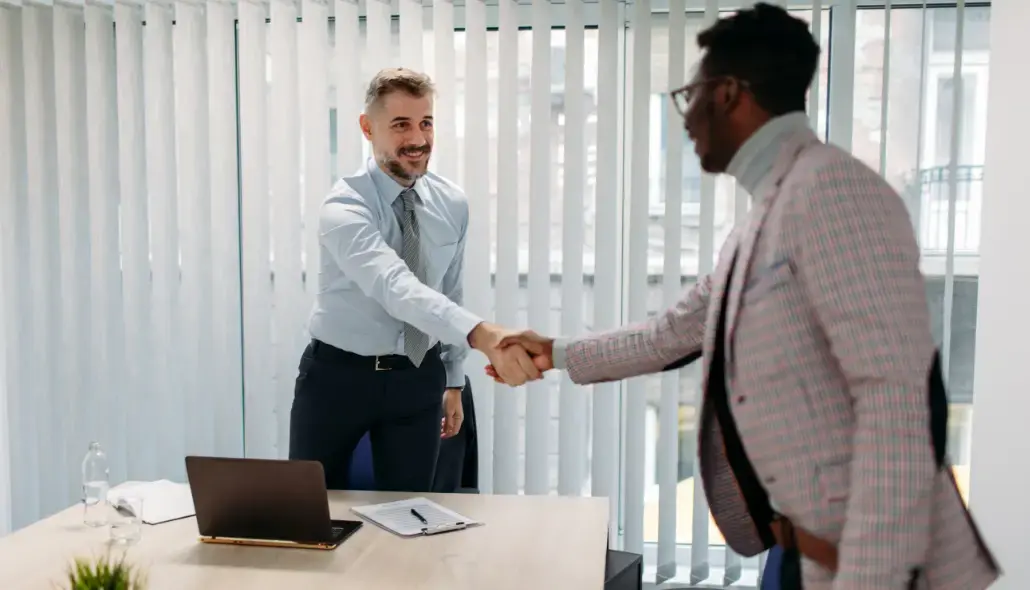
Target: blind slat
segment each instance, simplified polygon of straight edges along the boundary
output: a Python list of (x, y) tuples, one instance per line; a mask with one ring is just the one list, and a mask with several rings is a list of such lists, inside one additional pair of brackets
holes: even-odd
[[(565, 93), (563, 164), (561, 176), (563, 184), (562, 235), (561, 257), (562, 263), (561, 334), (579, 334), (583, 332), (584, 282), (583, 272), (586, 153), (584, 82), (585, 54), (584, 7), (580, 0), (570, 0), (565, 4), (566, 26)], [(559, 420), (559, 470), (558, 493), (568, 495), (582, 494), (585, 475), (587, 417), (584, 413), (586, 390), (572, 383), (567, 374), (561, 374)]]
[(742, 571), (742, 557), (727, 546), (725, 549), (723, 586), (730, 587), (741, 579)]
[(337, 114), (336, 118), (337, 156), (336, 175), (341, 176), (361, 168), (364, 139), (355, 129), (356, 122), (364, 107), (364, 84), (354, 84), (354, 69), (360, 70), (359, 54), (360, 50), (360, 41), (358, 25), (358, 7), (356, 2), (351, 0), (335, 0), (334, 41), (334, 77)]
[[(700, 461), (694, 460), (693, 465), (693, 498), (691, 530), (690, 579), (703, 580), (708, 578), (710, 569), (709, 532), (709, 511), (705, 496), (700, 470)], [(699, 210), (699, 243), (698, 278), (705, 276), (713, 271), (716, 254), (715, 231), (716, 187), (715, 178), (708, 174), (702, 174)], [(707, 27), (715, 23), (719, 16), (719, 0), (706, 0), (702, 26)], [(699, 385), (695, 396), (695, 400), (702, 400), (704, 392), (699, 379)], [(695, 423), (696, 428), (700, 428), (700, 413), (698, 410)]]
[[(659, 520), (657, 562), (659, 581), (676, 576), (677, 492), (679, 480), (679, 419), (680, 385), (679, 372), (673, 371), (662, 375), (659, 415), (657, 471), (659, 491)], [(665, 150), (665, 190), (663, 277), (663, 306), (668, 307), (675, 304), (682, 296), (681, 279), (682, 272), (681, 253), (683, 238), (683, 142), (680, 122), (682, 118), (672, 101), (663, 96), (660, 107), (666, 110), (668, 139)], [(667, 84), (670, 90), (679, 88), (685, 84), (686, 60), (686, 29), (685, 0), (671, 0), (669, 7), (668, 34), (668, 63)]]
[[(8, 489), (0, 489), (0, 532), (28, 524), (29, 515), (38, 512), (38, 483), (32, 475), (35, 466), (32, 462), (33, 450), (27, 449), (18, 453), (13, 452), (13, 442), (24, 440), (34, 442), (32, 426), (28, 424), (27, 409), (20, 396), (12, 393), (22, 390), (29, 377), (23, 352), (28, 345), (28, 309), (30, 298), (27, 261), (21, 254), (27, 250), (27, 198), (24, 174), (26, 153), (24, 80), (22, 66), (25, 51), (22, 36), (23, 21), (21, 13), (0, 9), (0, 61), (12, 65), (0, 71), (0, 143), (11, 157), (0, 159), (0, 190), (10, 197), (0, 200), (0, 278), (6, 287), (0, 299), (4, 315), (2, 337), (13, 339), (25, 334), (22, 347), (3, 346), (2, 375), (6, 380), (0, 392), (7, 399), (4, 427), (7, 435), (6, 442), (0, 450), (10, 461), (0, 460), (0, 478), (6, 466)], [(25, 481), (17, 486), (13, 484), (15, 474), (26, 474)], [(14, 506), (19, 507), (19, 513), (11, 513)]]
[[(120, 33), (116, 36), (118, 151), (122, 280), (122, 295), (124, 303), (125, 350), (153, 350), (155, 339), (153, 327), (153, 304), (150, 286), (150, 235), (148, 230), (149, 206), (147, 191), (145, 108), (142, 10), (137, 6), (119, 3), (115, 7), (115, 25)], [(157, 414), (151, 409), (153, 396), (140, 394), (149, 390), (156, 368), (154, 355), (143, 355), (126, 367), (125, 403), (127, 419), (127, 441), (143, 440), (152, 431), (146, 422)], [(126, 472), (144, 476), (157, 460), (155, 445), (132, 445), (126, 447)]]
[[(517, 294), (519, 289), (517, 220), (519, 215), (518, 192), (518, 150), (509, 150), (504, 157), (497, 157), (497, 260), (496, 273), (497, 321), (506, 326), (518, 325), (517, 309)], [(518, 88), (518, 34), (517, 5), (515, 0), (499, 0), (499, 64), (497, 125), (498, 133), (498, 146), (516, 146), (518, 137), (518, 114), (517, 110)], [(493, 481), (495, 494), (512, 494), (518, 492), (518, 393), (505, 385), (495, 383), (494, 450)]]
[[(530, 142), (528, 320), (530, 327), (542, 334), (550, 334), (550, 255), (551, 207), (552, 195), (550, 174), (551, 162), (551, 29), (551, 6), (548, 0), (534, 0), (531, 5), (532, 21), (531, 91), (530, 104)], [(548, 462), (550, 418), (550, 403), (549, 382), (537, 381), (528, 384), (525, 426), (525, 466), (526, 470), (525, 487), (526, 494), (546, 494), (549, 490)]]
[[(809, 103), (808, 105), (810, 125), (812, 129), (817, 130), (817, 135), (822, 136), (822, 133), (819, 127), (819, 114), (822, 106), (821, 91), (818, 74), (809, 90)], [(812, 11), (812, 18), (811, 31), (814, 38), (820, 43), (822, 38), (822, 26), (823, 0), (813, 0)]]
[(28, 217), (29, 303), (26, 307), (30, 315), (25, 345), (32, 351), (26, 363), (27, 373), (37, 379), (38, 395), (26, 399), (22, 416), (31, 430), (28, 440), (33, 441), (33, 468), (28, 472), (33, 481), (37, 481), (38, 511), (57, 510), (63, 484), (57, 477), (64, 467), (63, 453), (58, 453), (54, 438), (49, 435), (49, 426), (60, 406), (53, 392), (58, 383), (46, 362), (49, 343), (58, 342), (57, 305), (55, 285), (59, 285), (59, 258), (56, 246), (58, 233), (56, 179), (52, 172), (56, 167), (56, 149), (54, 78), (54, 33), (52, 12), (44, 7), (27, 7), (22, 8), (23, 24), (23, 39), (26, 158)]
[(276, 354), (276, 421), (277, 425), (276, 452), (278, 457), (284, 458), (288, 455), (290, 410), (293, 400), (293, 390), (289, 385), (296, 376), (298, 359), (304, 345), (306, 301), (301, 280), (302, 222), (300, 208), (300, 153), (301, 140), (299, 95), (297, 13), (296, 4), (289, 0), (274, 0), (270, 3), (269, 52), (271, 59), (271, 88), (268, 117), (269, 145), (269, 168), (271, 199), (273, 262), (273, 338)]
[[(391, 17), (390, 2), (381, 0), (366, 0), (366, 51), (364, 55), (365, 65), (365, 78), (358, 83), (363, 86), (368, 83), (373, 75), (383, 68), (395, 66), (391, 61)], [(353, 75), (350, 83), (354, 84)]]
[[(617, 262), (620, 258), (618, 242), (610, 238), (619, 233), (619, 190), (618, 186), (619, 132), (617, 125), (605, 124), (597, 128), (595, 252), (594, 265), (595, 276), (593, 329), (599, 331), (613, 328), (621, 324), (618, 293), (620, 279)], [(619, 419), (618, 409), (620, 384), (604, 383), (595, 386), (592, 407), (591, 493), (595, 496), (608, 497), (611, 505), (611, 537), (614, 541), (619, 528)], [(620, 6), (618, 0), (600, 0), (600, 22), (598, 34), (598, 78), (597, 83), (598, 121), (618, 121), (620, 102), (619, 89), (620, 41)]]
[(855, 43), (857, 12), (856, 0), (839, 0), (831, 7), (831, 14), (833, 33), (830, 38), (830, 72), (828, 95), (830, 102), (828, 109), (828, 141), (848, 151), (851, 150), (853, 134), (855, 60)]
[[(267, 48), (266, 8), (260, 3), (241, 2), (237, 5), (239, 24), (239, 42), (240, 114), (241, 224), (246, 230), (241, 233), (242, 254), (243, 328), (247, 343), (244, 349), (245, 452), (248, 456), (272, 458), (276, 456), (277, 427), (275, 422), (276, 398), (274, 386), (275, 371), (271, 321), (272, 299), (271, 267), (270, 262), (271, 236), (269, 200), (269, 136), (267, 128), (268, 109), (266, 72)], [(343, 13), (338, 7), (338, 27)]]
[(880, 125), (879, 142), (879, 172), (881, 176), (885, 176), (886, 172), (888, 151), (887, 136), (889, 116), (889, 103), (890, 73), (891, 55), (892, 15), (891, 0), (886, 0), (884, 11), (884, 39), (882, 60)]
[(211, 412), (203, 410), (220, 392), (210, 390), (209, 360), (212, 354), (210, 329), (212, 317), (208, 306), (212, 298), (210, 253), (211, 249), (210, 188), (208, 177), (209, 145), (206, 135), (208, 130), (205, 47), (201, 28), (203, 24), (201, 6), (181, 0), (175, 3), (175, 23), (173, 27), (173, 53), (175, 128), (175, 143), (178, 181), (176, 201), (180, 223), (178, 228), (177, 283), (181, 280), (179, 307), (181, 346), (174, 370), (180, 371), (181, 387), (175, 415), (180, 422), (180, 436), (186, 454), (198, 454), (213, 447), (216, 425)]
[[(489, 220), (491, 215), (489, 164), (490, 145), (488, 125), (467, 125), (465, 129), (465, 189), (469, 204), (469, 223), (465, 257), (464, 295), (466, 307), (481, 317), (492, 316), (493, 291), (490, 274), (491, 233)], [(465, 121), (486, 121), (488, 116), (486, 7), (483, 0), (469, 0), (465, 5), (466, 23)], [(479, 453), (479, 488), (486, 493), (493, 491), (494, 423), (494, 388), (492, 382), (483, 374), (484, 357), (476, 352), (470, 352), (465, 366), (473, 389), (477, 420)], [(418, 40), (422, 39), (421, 12), (415, 14), (419, 17)], [(402, 12), (402, 29), (405, 16)]]
[(956, 10), (955, 47), (953, 57), (952, 84), (952, 117), (950, 123), (950, 150), (948, 158), (948, 196), (947, 235), (943, 303), (942, 372), (946, 378), (950, 376), (950, 370), (955, 279), (955, 240), (958, 191), (958, 168), (963, 138), (964, 103), (963, 52), (964, 42), (965, 0), (958, 0)]
[[(50, 171), (57, 174), (58, 233), (51, 237), (57, 247), (60, 267), (60, 292), (77, 295), (59, 297), (59, 314), (55, 325), (62, 337), (49, 343), (64, 361), (50, 368), (57, 372), (57, 383), (53, 391), (53, 420), (47, 425), (66, 434), (62, 439), (51, 439), (58, 446), (59, 468), (74, 470), (78, 454), (88, 448), (87, 437), (100, 437), (97, 420), (106, 408), (98, 408), (91, 398), (91, 390), (81, 386), (92, 382), (88, 356), (91, 327), (89, 274), (90, 269), (89, 224), (86, 159), (86, 134), (85, 103), (78, 99), (85, 93), (84, 29), (83, 12), (63, 5), (54, 6), (54, 81), (57, 166)], [(81, 482), (71, 478), (61, 478), (56, 491), (62, 500), (81, 488)]]
[[(633, 7), (632, 30), (633, 35), (629, 124), (630, 165), (628, 214), (629, 230), (627, 235), (628, 249), (626, 272), (628, 320), (634, 322), (645, 320), (647, 313), (648, 234), (649, 153), (651, 60), (651, 0), (636, 0)], [(645, 476), (645, 439), (646, 387), (648, 376), (630, 379), (627, 384), (627, 397), (624, 404), (626, 421), (624, 478), (625, 482), (624, 517), (624, 546), (627, 551), (640, 553), (643, 549), (643, 515)]]
[[(399, 23), (401, 58), (401, 63), (416, 71), (423, 71), (423, 59), (422, 59), (424, 40), (423, 7), (420, 0), (398, 0), (399, 6)], [(473, 30), (472, 13), (476, 8), (466, 7), (468, 18), (467, 27), (469, 31)], [(470, 94), (466, 93), (467, 99)], [(469, 56), (473, 55), (470, 51)]]
[(128, 415), (126, 402), (125, 373), (119, 362), (125, 355), (123, 304), (121, 289), (122, 271), (119, 258), (119, 195), (118, 115), (117, 111), (114, 24), (114, 13), (106, 7), (87, 5), (84, 9), (86, 100), (89, 227), (90, 231), (90, 314), (93, 319), (90, 363), (94, 368), (91, 388), (100, 399), (103, 412), (97, 418), (98, 431), (103, 432), (114, 452), (109, 457), (112, 481), (124, 481), (127, 476)]
[(145, 6), (144, 47), (144, 81), (147, 197), (149, 201), (152, 271), (155, 367), (155, 379), (150, 387), (154, 392), (146, 416), (153, 421), (156, 438), (156, 462), (144, 468), (149, 478), (181, 477), (182, 466), (170, 473), (160, 473), (159, 466), (168, 465), (177, 458), (180, 465), (185, 449), (183, 438), (184, 418), (181, 406), (182, 374), (179, 370), (183, 348), (178, 335), (182, 322), (179, 313), (179, 250), (178, 233), (179, 219), (176, 195), (175, 120), (172, 48), (172, 15), (169, 6), (156, 2), (148, 2)]
[[(303, 226), (304, 254), (303, 275), (307, 301), (313, 301), (316, 292), (319, 260), (319, 215), (322, 204), (331, 187), (330, 163), (328, 87), (326, 83), (329, 50), (328, 39), (328, 13), (326, 4), (317, 0), (304, 0), (302, 6), (303, 19), (299, 41), (301, 87), (301, 115), (303, 134)], [(350, 126), (350, 132), (357, 135), (357, 130)]]
[(213, 449), (220, 455), (239, 456), (243, 454), (243, 409), (240, 399), (243, 383), (242, 373), (240, 255), (240, 220), (236, 110), (236, 10), (229, 2), (208, 3), (206, 10), (207, 48), (208, 128), (209, 158), (210, 216), (212, 236), (211, 275), (212, 304), (211, 309), (213, 346), (209, 368), (216, 421)]
[(434, 51), (434, 82), (441, 91), (437, 94), (435, 103), (434, 152), (430, 165), (442, 176), (453, 181), (457, 180), (458, 169), (455, 125), (456, 105), (454, 90), (455, 86), (455, 28), (453, 0), (437, 0), (432, 3)]

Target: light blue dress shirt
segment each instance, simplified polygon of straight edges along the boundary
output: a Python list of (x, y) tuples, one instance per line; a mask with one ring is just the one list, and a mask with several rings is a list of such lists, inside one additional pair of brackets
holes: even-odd
[(464, 387), (463, 361), (468, 351), (467, 336), (483, 320), (462, 307), (464, 254), (469, 214), (467, 200), (461, 188), (430, 172), (413, 185), (422, 204), (415, 209), (421, 235), (421, 255), (426, 267), (426, 284), (419, 281), (401, 258), (402, 232), (394, 203), (404, 188), (381, 170), (371, 158), (361, 170), (338, 181), (321, 208), (319, 233), (320, 251), (319, 287), (309, 324), (310, 336), (335, 347), (363, 356), (404, 355), (403, 326), (407, 322), (430, 336), (430, 345), (441, 342), (448, 387)]

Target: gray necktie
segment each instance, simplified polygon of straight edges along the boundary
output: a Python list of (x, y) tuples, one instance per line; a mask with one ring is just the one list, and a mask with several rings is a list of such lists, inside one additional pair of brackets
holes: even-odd
[[(426, 283), (426, 274), (420, 253), (420, 236), (419, 227), (415, 211), (415, 206), (418, 196), (414, 189), (406, 189), (399, 195), (404, 207), (400, 215), (400, 219), (402, 231), (402, 242), (401, 257), (420, 282)], [(404, 328), (404, 352), (417, 368), (424, 358), (429, 347), (429, 336), (412, 325), (405, 323)]]

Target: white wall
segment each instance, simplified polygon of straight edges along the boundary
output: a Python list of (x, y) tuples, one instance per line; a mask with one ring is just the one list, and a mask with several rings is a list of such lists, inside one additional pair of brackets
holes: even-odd
[[(9, 532), (11, 524), (10, 479), (11, 475), (9, 467), (10, 447), (8, 424), (7, 403), (6, 344), (5, 303), (3, 299), (3, 289), (0, 287), (0, 536)], [(0, 242), (0, 261), (3, 260), (3, 246)], [(0, 277), (0, 285), (4, 282)]]
[(7, 400), (6, 349), (6, 339), (1, 336), (6, 333), (4, 303), (0, 292), (0, 536), (9, 532), (11, 524), (10, 471), (9, 467), (10, 445), (8, 429)]
[(1030, 507), (1025, 500), (1030, 486), (1030, 435), (1030, 376), (1025, 368), (1030, 347), (1030, 306), (1026, 305), (1030, 287), (1030, 265), (1025, 257), (1030, 253), (1030, 232), (1027, 225), (1030, 215), (1030, 174), (1025, 147), (1030, 134), (1030, 111), (1025, 103), (1030, 86), (1025, 58), (1028, 47), (1026, 32), (1030, 30), (1030, 3), (1026, 0), (996, 0), (992, 1), (990, 79), (983, 215), (975, 369), (975, 401), (973, 418), (970, 504), (988, 543), (996, 555), (1006, 575), (996, 589), (1030, 589), (1030, 560), (1026, 559), (1027, 535), (1030, 530)]

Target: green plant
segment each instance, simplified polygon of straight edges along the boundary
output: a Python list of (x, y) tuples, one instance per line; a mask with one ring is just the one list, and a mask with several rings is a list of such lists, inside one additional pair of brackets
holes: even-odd
[(67, 590), (144, 590), (144, 581), (142, 575), (136, 568), (126, 563), (124, 556), (117, 560), (113, 560), (108, 554), (95, 560), (81, 559), (76, 559), (74, 565), (70, 567), (67, 576), (69, 585)]

